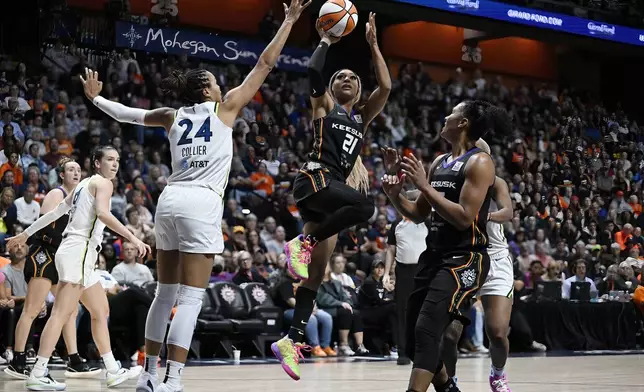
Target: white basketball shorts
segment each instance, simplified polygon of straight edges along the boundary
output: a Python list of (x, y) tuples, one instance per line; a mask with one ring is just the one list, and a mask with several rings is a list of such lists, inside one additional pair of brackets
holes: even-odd
[(69, 235), (64, 238), (55, 255), (55, 262), (60, 281), (76, 284), (80, 284), (87, 288), (98, 282), (91, 277), (98, 259), (98, 254), (100, 250), (100, 246), (93, 241), (88, 240), (86, 237), (75, 235)]
[(163, 191), (159, 199), (155, 217), (156, 248), (163, 250), (177, 250), (188, 253), (211, 254), (218, 254), (224, 251), (224, 243), (221, 225), (223, 213), (223, 199), (213, 190), (205, 187), (184, 185), (168, 185)]
[(512, 259), (507, 250), (496, 254), (490, 255), (490, 269), (486, 280), (479, 291), (478, 296), (502, 296), (512, 298), (514, 286), (513, 263)]

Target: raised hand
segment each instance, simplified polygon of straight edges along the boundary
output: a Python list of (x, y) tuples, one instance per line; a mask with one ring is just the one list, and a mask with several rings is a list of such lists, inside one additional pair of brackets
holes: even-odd
[(404, 175), (406, 175), (418, 189), (422, 189), (429, 186), (427, 175), (424, 168), (423, 163), (412, 154), (404, 157), (401, 166)]
[(405, 179), (404, 173), (399, 179), (398, 175), (393, 175), (385, 174), (381, 180), (383, 189), (385, 193), (389, 198), (393, 198), (398, 196), (402, 190)]
[(92, 70), (88, 68), (85, 68), (85, 79), (81, 74), (80, 79), (83, 85), (84, 91), (88, 99), (92, 101), (99, 95), (102, 90), (103, 83), (98, 80), (98, 72)]
[(371, 46), (375, 46), (378, 44), (377, 41), (377, 35), (375, 21), (375, 13), (371, 12), (370, 11), (369, 20), (366, 24), (366, 38), (368, 42)]
[(397, 174), (400, 169), (400, 164), (401, 162), (400, 157), (396, 149), (391, 148), (385, 147), (380, 149), (383, 155), (383, 162), (386, 173), (392, 175)]
[(290, 6), (287, 6), (286, 3), (283, 3), (285, 14), (286, 19), (289, 19), (293, 21), (297, 21), (301, 15), (304, 9), (306, 9), (312, 2), (312, 0), (291, 0)]
[(341, 38), (342, 37), (337, 37), (333, 36), (323, 29), (321, 23), (320, 19), (319, 18), (316, 22), (316, 29), (321, 39), (325, 39), (329, 41), (329, 44), (333, 44), (338, 42)]

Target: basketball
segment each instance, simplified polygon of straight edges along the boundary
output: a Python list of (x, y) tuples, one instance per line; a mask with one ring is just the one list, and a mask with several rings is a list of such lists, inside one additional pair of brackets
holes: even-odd
[(331, 35), (335, 37), (341, 37), (351, 33), (357, 24), (358, 20), (358, 14), (355, 5), (349, 0), (327, 0), (322, 6), (319, 13), (319, 20), (323, 30)]

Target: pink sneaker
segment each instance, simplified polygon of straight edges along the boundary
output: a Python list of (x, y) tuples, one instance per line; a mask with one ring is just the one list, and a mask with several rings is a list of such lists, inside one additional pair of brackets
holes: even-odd
[(505, 374), (501, 376), (496, 376), (490, 375), (489, 377), (489, 381), (491, 389), (492, 392), (511, 392), (510, 388), (509, 388), (506, 376), (505, 375)]

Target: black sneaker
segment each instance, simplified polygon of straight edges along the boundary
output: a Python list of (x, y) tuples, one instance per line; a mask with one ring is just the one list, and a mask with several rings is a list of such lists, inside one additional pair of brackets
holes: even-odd
[(408, 357), (403, 356), (399, 356), (397, 360), (397, 365), (408, 365), (412, 362), (411, 361)]
[(26, 363), (31, 365), (35, 364), (37, 358), (37, 354), (33, 348), (31, 348), (26, 351)]
[(72, 365), (68, 363), (65, 373), (65, 378), (88, 379), (93, 379), (98, 377), (102, 372), (101, 368), (88, 365), (87, 362), (83, 362)]
[(30, 367), (25, 364), (16, 363), (16, 361), (14, 361), (9, 364), (7, 368), (4, 369), (4, 372), (13, 378), (21, 380), (27, 380), (29, 377), (31, 371), (31, 367)]

